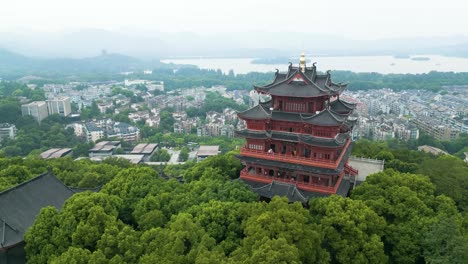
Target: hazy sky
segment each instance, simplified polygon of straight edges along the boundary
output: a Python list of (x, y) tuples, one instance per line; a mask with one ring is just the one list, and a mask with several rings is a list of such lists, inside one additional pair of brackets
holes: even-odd
[(393, 37), (468, 35), (468, 1), (460, 0), (391, 0), (387, 1), (375, 0), (286, 0), (278, 1), (232, 0), (228, 1), (216, 0), (162, 0), (78, 0), (0, 0), (0, 31), (56, 31), (85, 28), (98, 28), (110, 30), (133, 32), (157, 31), (170, 32), (184, 31), (202, 33), (260, 31), (287, 31), (325, 33), (359, 39), (369, 39)]

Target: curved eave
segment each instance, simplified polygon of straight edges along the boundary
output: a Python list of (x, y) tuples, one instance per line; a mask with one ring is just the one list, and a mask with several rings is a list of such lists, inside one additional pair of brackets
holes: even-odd
[(259, 131), (244, 129), (245, 130), (235, 131), (235, 135), (237, 136), (254, 139), (269, 139), (300, 143), (303, 143), (312, 146), (320, 147), (333, 148), (341, 147), (345, 145), (350, 136), (349, 132), (337, 134), (334, 138), (326, 138), (303, 134), (289, 132), (275, 131)]
[(271, 116), (272, 115), (268, 113), (261, 104), (258, 104), (258, 105), (251, 108), (242, 112), (237, 113), (237, 116), (241, 119), (246, 120), (244, 119), (257, 120), (262, 120), (269, 119)]
[[(277, 96), (302, 97), (308, 98), (312, 98), (333, 95), (334, 91), (330, 89), (323, 88), (318, 85), (313, 81), (306, 75), (301, 71), (299, 69), (295, 69), (285, 80), (278, 82), (265, 86), (254, 86), (254, 90), (260, 93), (272, 95)], [(303, 94), (296, 96), (290, 95), (291, 90), (295, 89), (294, 84), (289, 84), (292, 80), (298, 73), (304, 80), (305, 84), (303, 85), (310, 87), (310, 90), (313, 91), (313, 89), (318, 90), (318, 94), (312, 95)], [(274, 91), (274, 89), (281, 85), (292, 86), (289, 88), (283, 88), (279, 91)], [(283, 91), (287, 89), (287, 92)]]
[(346, 120), (347, 115), (343, 115), (336, 113), (335, 113), (329, 109), (324, 109), (326, 110), (323, 110), (319, 113), (308, 118), (303, 118), (303, 122), (310, 124), (324, 126), (341, 126)]
[(347, 102), (347, 101), (342, 100), (338, 98), (338, 99), (330, 103), (331, 107), (332, 106), (339, 104), (348, 109), (349, 110), (354, 110), (356, 108), (356, 104)]

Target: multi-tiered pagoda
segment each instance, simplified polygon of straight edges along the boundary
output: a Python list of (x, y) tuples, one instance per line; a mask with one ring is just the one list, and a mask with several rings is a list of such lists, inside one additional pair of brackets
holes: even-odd
[(268, 95), (271, 99), (238, 114), (238, 117), (246, 122), (246, 129), (236, 132), (237, 136), (246, 137), (246, 145), (241, 149), (238, 157), (246, 167), (241, 172), (240, 176), (251, 188), (262, 196), (270, 198), (275, 195), (286, 196), (292, 201), (307, 202), (311, 197), (335, 194), (346, 196), (350, 189), (352, 177), (356, 176), (357, 171), (348, 165), (348, 158), (350, 154), (352, 142), (352, 131), (355, 121), (350, 116), (356, 105), (340, 99), (340, 95), (346, 88), (346, 84), (334, 83), (331, 79), (330, 73), (320, 74), (316, 69), (315, 63), (307, 68), (304, 53), (300, 59), (299, 67), (289, 65), (287, 73), (276, 72), (274, 81), (266, 86), (253, 86), (258, 93)]

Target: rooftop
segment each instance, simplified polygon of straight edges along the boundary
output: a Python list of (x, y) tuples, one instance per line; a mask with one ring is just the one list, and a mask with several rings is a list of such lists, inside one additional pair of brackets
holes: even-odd
[(57, 208), (61, 208), (65, 200), (72, 196), (74, 192), (60, 181), (51, 173), (45, 173), (0, 193), (0, 251), (14, 246), (22, 242), (24, 234), (29, 227), (34, 223), (36, 217), (42, 208), (48, 206), (53, 206)]
[(53, 148), (41, 153), (40, 156), (45, 159), (49, 159), (62, 157), (66, 155), (72, 151), (72, 149), (70, 148)]
[(136, 146), (134, 148), (131, 152), (131, 154), (150, 154), (154, 152), (154, 151), (158, 146), (158, 144), (151, 144), (141, 143), (143, 144), (139, 144)]
[(278, 96), (299, 97), (310, 97), (331, 96), (338, 95), (346, 89), (346, 84), (335, 83), (331, 80), (331, 76), (329, 72), (325, 74), (319, 74), (314, 63), (312, 67), (306, 67), (304, 63), (304, 68), (289, 65), (287, 73), (282, 73), (276, 72), (273, 82), (265, 86), (254, 86), (255, 90), (261, 93), (269, 94)]
[(213, 156), (218, 155), (220, 151), (219, 150), (219, 146), (200, 146), (197, 153), (197, 156)]

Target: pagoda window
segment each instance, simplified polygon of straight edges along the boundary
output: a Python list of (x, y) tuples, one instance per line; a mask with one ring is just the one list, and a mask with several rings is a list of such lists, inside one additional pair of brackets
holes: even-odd
[(313, 113), (314, 111), (314, 102), (309, 102), (308, 105), (308, 111), (309, 113)]
[(248, 147), (249, 149), (258, 150), (263, 150), (263, 146), (258, 144), (249, 144)]
[(286, 154), (286, 150), (287, 152), (286, 147), (287, 146), (282, 146), (281, 153), (282, 154)]
[(324, 154), (324, 158), (330, 160), (330, 154)]
[(309, 158), (310, 156), (310, 152), (311, 152), (309, 148), (304, 148), (304, 157)]
[(309, 183), (310, 180), (310, 176), (306, 175), (304, 175), (303, 178), (303, 182), (305, 183)]
[(261, 167), (257, 167), (256, 169), (256, 173), (257, 175), (261, 175), (262, 173), (262, 168)]
[(277, 152), (276, 151), (276, 147), (275, 144), (270, 144), (270, 148), (273, 153)]

